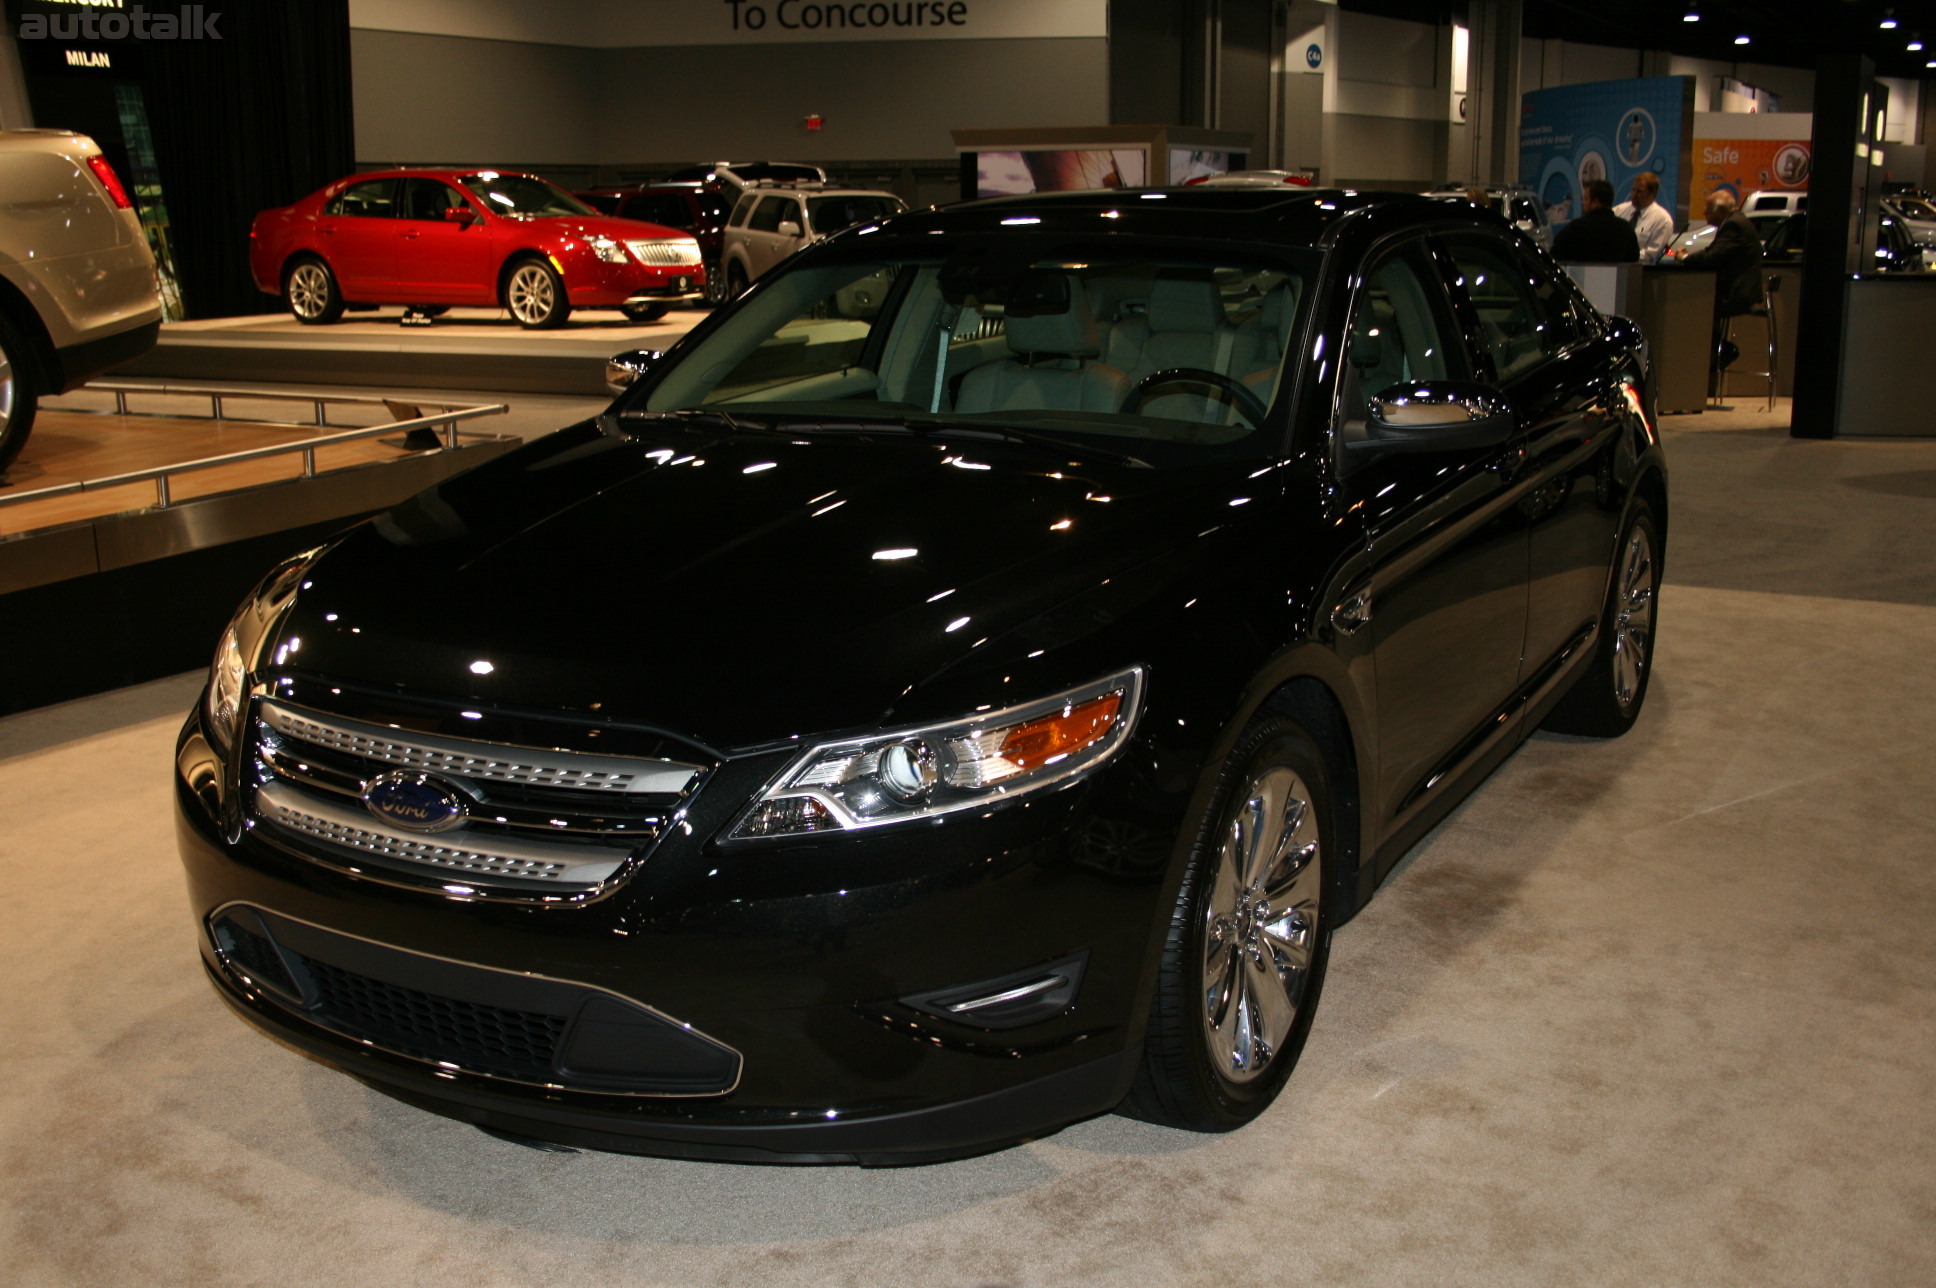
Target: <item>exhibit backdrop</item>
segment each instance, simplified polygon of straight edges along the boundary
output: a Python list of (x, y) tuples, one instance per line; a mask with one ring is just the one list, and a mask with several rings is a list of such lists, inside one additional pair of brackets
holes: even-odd
[(1617, 202), (1628, 199), (1634, 177), (1643, 172), (1657, 173), (1662, 184), (1659, 199), (1671, 212), (1685, 204), (1693, 118), (1694, 79), (1684, 75), (1589, 83), (1534, 91), (1523, 95), (1520, 138), (1520, 182), (1533, 190), (1556, 227), (1580, 215), (1582, 184), (1601, 178), (1613, 184)]
[(1694, 181), (1687, 194), (1686, 210), (1678, 211), (1692, 221), (1703, 220), (1707, 195), (1726, 190), (1740, 202), (1757, 190), (1807, 191), (1811, 164), (1812, 115), (1808, 113), (1696, 113), (1694, 125)]

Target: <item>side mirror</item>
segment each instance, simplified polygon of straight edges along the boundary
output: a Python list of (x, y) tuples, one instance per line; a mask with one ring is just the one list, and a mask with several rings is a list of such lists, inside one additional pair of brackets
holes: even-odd
[(1393, 452), (1409, 453), (1475, 449), (1504, 444), (1512, 437), (1517, 421), (1506, 398), (1490, 386), (1458, 381), (1407, 382), (1386, 388), (1370, 399), (1366, 438), (1346, 442), (1346, 452), (1358, 457)]
[(802, 226), (797, 222), (792, 220), (783, 220), (778, 223), (776, 231), (781, 235), (794, 238), (800, 238), (803, 234)]
[(479, 216), (473, 208), (467, 205), (450, 206), (444, 210), (443, 219), (447, 222), (452, 222), (467, 226), (477, 222)]
[(645, 350), (631, 350), (614, 355), (606, 361), (605, 382), (607, 390), (615, 396), (623, 393), (642, 376), (654, 368), (663, 358), (663, 351)]

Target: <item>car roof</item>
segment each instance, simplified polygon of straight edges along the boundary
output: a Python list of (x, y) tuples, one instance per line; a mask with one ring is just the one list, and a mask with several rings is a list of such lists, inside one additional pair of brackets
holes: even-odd
[(1474, 205), (1442, 202), (1413, 193), (1343, 189), (1224, 187), (1195, 185), (1171, 188), (1115, 189), (995, 197), (901, 214), (882, 222), (882, 231), (906, 234), (993, 232), (1033, 219), (1046, 232), (1102, 232), (1095, 219), (1108, 218), (1107, 233), (1183, 240), (1318, 247), (1329, 245), (1347, 224), (1361, 224), (1370, 232), (1412, 224), (1475, 225), (1506, 229), (1502, 217)]

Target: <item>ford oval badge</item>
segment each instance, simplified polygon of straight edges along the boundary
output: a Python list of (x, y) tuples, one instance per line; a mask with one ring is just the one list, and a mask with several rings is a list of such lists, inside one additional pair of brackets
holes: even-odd
[(465, 795), (451, 783), (431, 775), (408, 771), (393, 771), (377, 777), (368, 784), (362, 798), (370, 812), (378, 819), (399, 828), (418, 833), (435, 833), (445, 831), (463, 822), (467, 815)]

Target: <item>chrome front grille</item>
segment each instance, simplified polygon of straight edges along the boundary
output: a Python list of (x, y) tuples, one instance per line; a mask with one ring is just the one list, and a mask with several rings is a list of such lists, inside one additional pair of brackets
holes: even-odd
[[(445, 737), (358, 721), (276, 700), (262, 700), (253, 723), (254, 823), (312, 860), (367, 873), (383, 870), (442, 887), (456, 881), (488, 897), (554, 897), (595, 890), (648, 848), (700, 781), (702, 766), (665, 759), (631, 758)], [(432, 832), (379, 816), (363, 799), (374, 781), (410, 771), (421, 773), (464, 804), (459, 819)]]
[(631, 852), (626, 848), (548, 845), (500, 837), (464, 845), (465, 833), (450, 844), (429, 837), (408, 835), (376, 825), (370, 816), (306, 798), (282, 783), (272, 782), (257, 789), (257, 816), (289, 830), (371, 855), (475, 875), (581, 885), (594, 884), (610, 876)]
[(627, 240), (627, 246), (640, 263), (648, 265), (669, 266), (696, 265), (701, 262), (701, 254), (696, 241), (684, 239)]

